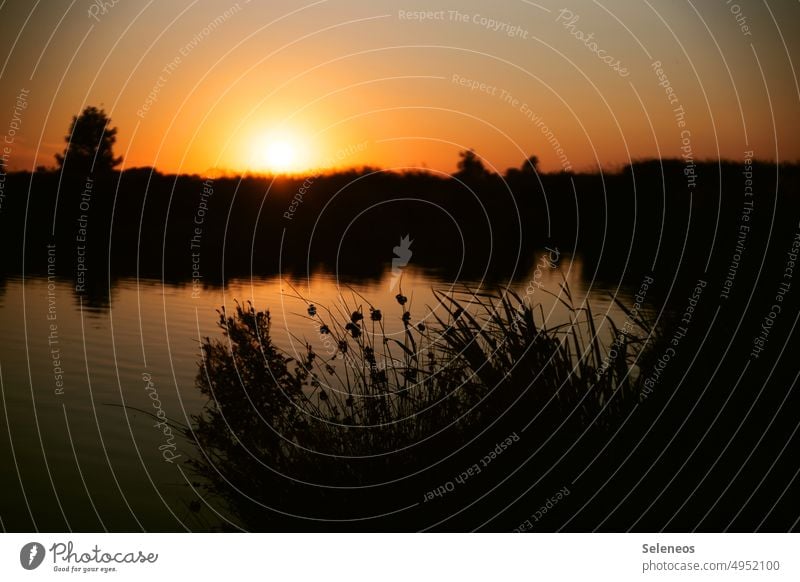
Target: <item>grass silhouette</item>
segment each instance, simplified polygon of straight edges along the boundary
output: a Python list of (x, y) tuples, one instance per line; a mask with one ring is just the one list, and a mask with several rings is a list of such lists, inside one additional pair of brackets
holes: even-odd
[[(590, 307), (576, 307), (566, 285), (558, 298), (569, 310), (570, 322), (548, 328), (543, 314), (512, 291), (436, 291), (439, 311), (429, 311), (424, 323), (414, 318), (403, 292), (396, 296), (403, 330), (401, 340), (386, 332), (384, 312), (355, 295), (332, 309), (308, 303), (308, 317), (334, 340), (335, 354), (322, 356), (308, 343), (303, 357), (292, 357), (272, 343), (270, 312), (258, 311), (250, 304), (236, 306), (234, 313), (218, 312), (223, 338), (205, 338), (196, 385), (209, 400), (203, 413), (194, 417), (186, 436), (197, 444), (199, 454), (190, 462), (210, 493), (220, 498), (246, 529), (312, 528), (314, 523), (331, 529), (386, 514), (392, 507), (413, 504), (449, 474), (452, 456), (483, 443), (492, 443), (537, 420), (532, 444), (555, 438), (567, 442), (603, 410), (605, 422), (631, 407), (638, 395), (638, 359), (645, 350), (649, 331), (644, 322), (636, 321), (636, 334), (629, 334), (609, 366), (607, 342), (602, 338)], [(418, 529), (421, 524), (406, 516), (391, 523), (393, 528)], [(612, 340), (619, 331), (611, 324)]]

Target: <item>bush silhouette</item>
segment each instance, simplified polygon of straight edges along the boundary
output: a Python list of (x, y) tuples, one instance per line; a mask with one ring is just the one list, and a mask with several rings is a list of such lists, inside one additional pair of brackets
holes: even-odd
[[(645, 344), (643, 326), (626, 342), (610, 368), (603, 365), (607, 351), (600, 341), (591, 309), (573, 307), (567, 289), (563, 300), (575, 318), (572, 323), (548, 329), (536, 321), (533, 307), (515, 293), (437, 293), (442, 313), (416, 322), (405, 296), (398, 294), (404, 328), (402, 340), (386, 335), (382, 311), (352, 304), (349, 318), (309, 304), (308, 315), (336, 348), (333, 358), (316, 353), (310, 344), (306, 354), (291, 356), (278, 349), (271, 338), (269, 313), (238, 305), (234, 313), (218, 313), (225, 340), (206, 338), (202, 345), (203, 354), (196, 385), (208, 400), (203, 414), (195, 415), (185, 434), (199, 449), (190, 463), (207, 488), (245, 528), (253, 530), (308, 529), (316, 521), (326, 529), (359, 529), (352, 517), (359, 514), (368, 528), (418, 529), (424, 520), (419, 514), (401, 514), (380, 525), (364, 516), (382, 516), (394, 506), (411, 506), (488, 448), (516, 433), (536, 415), (536, 427), (526, 433), (525, 443), (502, 457), (509, 473), (535, 446), (547, 444), (554, 455), (568, 447), (600, 410), (607, 409), (604, 421), (595, 424), (595, 430), (608, 430), (606, 424), (631, 408), (639, 394), (632, 373)], [(466, 487), (439, 506), (445, 513), (458, 507)], [(516, 474), (524, 482), (541, 476), (535, 464)]]
[(455, 177), (465, 181), (472, 181), (484, 179), (491, 174), (485, 167), (480, 158), (473, 149), (459, 152), (460, 161), (457, 164), (457, 171), (452, 175)]

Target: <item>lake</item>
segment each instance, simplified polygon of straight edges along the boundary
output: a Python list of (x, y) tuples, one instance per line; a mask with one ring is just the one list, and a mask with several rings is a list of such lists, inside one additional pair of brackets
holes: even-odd
[[(0, 390), (2, 397), (0, 463), (5, 491), (0, 501), (0, 525), (7, 530), (86, 531), (167, 531), (204, 530), (217, 525), (225, 516), (224, 510), (197, 490), (198, 481), (184, 461), (196, 452), (192, 443), (182, 440), (159, 416), (184, 424), (202, 409), (205, 401), (195, 386), (202, 337), (221, 337), (216, 309), (251, 300), (257, 309), (271, 309), (273, 340), (289, 354), (304, 353), (306, 340), (320, 353), (326, 353), (317, 327), (307, 315), (307, 302), (333, 309), (339, 304), (343, 312), (367, 301), (383, 311), (388, 333), (402, 332), (401, 310), (394, 297), (400, 289), (408, 298), (414, 324), (437, 306), (433, 290), (480, 288), (480, 281), (446, 281), (434, 272), (413, 269), (413, 259), (404, 270), (387, 268), (381, 279), (359, 284), (340, 284), (335, 275), (320, 273), (303, 280), (268, 277), (230, 280), (224, 286), (204, 285), (200, 280), (166, 284), (155, 280), (120, 279), (112, 282), (107, 306), (76, 294), (73, 281), (42, 277), (6, 279), (0, 291), (0, 322), (6, 331), (0, 338)], [(541, 252), (534, 259), (534, 270), (515, 277), (510, 285), (533, 304), (542, 303), (542, 313), (550, 326), (566, 322), (570, 315), (554, 296), (566, 280), (577, 305), (589, 299), (599, 321), (605, 313), (620, 322), (625, 316), (610, 299), (609, 291), (627, 300), (630, 291), (597, 287), (579, 258), (562, 255), (550, 262), (551, 253)], [(609, 335), (608, 327), (602, 326), (599, 333)]]

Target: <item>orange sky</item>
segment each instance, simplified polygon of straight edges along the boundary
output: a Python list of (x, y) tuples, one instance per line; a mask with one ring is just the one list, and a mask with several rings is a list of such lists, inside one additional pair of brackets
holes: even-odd
[(29, 1), (9, 0), (0, 8), (1, 44), (5, 61), (0, 70), (0, 133), (4, 133), (5, 159), (12, 170), (53, 164), (72, 116), (87, 105), (103, 105), (119, 130), (117, 147), (126, 167), (151, 165), (168, 172), (205, 172), (213, 168), (263, 172), (284, 158), (285, 168), (299, 171), (334, 166), (425, 167), (451, 173), (460, 149), (473, 148), (500, 172), (536, 153), (544, 170), (616, 168), (634, 158), (681, 155), (682, 144), (697, 158), (741, 158), (748, 149), (761, 159), (800, 160), (800, 135), (796, 124), (800, 95), (791, 62), (798, 62), (800, 42), (792, 27), (800, 18), (798, 3), (758, 2), (573, 2), (567, 10), (553, 2), (416, 1), (218, 2), (203, 1), (75, 3), (53, 0), (33, 8)]

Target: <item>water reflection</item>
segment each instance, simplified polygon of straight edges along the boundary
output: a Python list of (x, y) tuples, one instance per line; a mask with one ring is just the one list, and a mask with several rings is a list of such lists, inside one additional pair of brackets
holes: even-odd
[[(455, 291), (461, 284), (413, 266), (407, 265), (393, 287), (393, 272), (387, 268), (379, 278), (357, 284), (326, 273), (303, 278), (271, 277), (232, 280), (221, 286), (205, 283), (194, 291), (191, 282), (173, 283), (125, 278), (89, 285), (85, 294), (76, 294), (73, 282), (45, 277), (5, 279), (0, 297), (0, 322), (4, 328), (22, 331), (1, 336), (3, 404), (12, 440), (0, 455), (0, 463), (14, 493), (0, 500), (0, 514), (7, 529), (92, 530), (175, 530), (204, 528), (222, 519), (201, 501), (196, 489), (201, 480), (180, 463), (164, 461), (165, 435), (159, 411), (174, 422), (173, 430), (189, 425), (206, 403), (195, 385), (203, 338), (218, 337), (216, 310), (223, 306), (231, 313), (237, 301), (272, 313), (271, 337), (278, 349), (300, 360), (307, 356), (307, 343), (324, 355), (326, 348), (317, 323), (307, 316), (308, 302), (340, 309), (343, 303), (380, 307), (389, 315), (399, 289), (407, 298), (410, 312), (428, 315), (413, 322), (432, 326), (444, 311), (433, 290)], [(597, 313), (616, 311), (608, 296), (582, 279), (583, 265), (578, 258), (562, 255), (550, 267), (547, 250), (530, 257), (531, 271), (507, 285), (529, 300), (552, 327), (570, 317), (556, 297), (561, 282), (568, 281), (577, 305), (589, 296)], [(395, 313), (385, 318), (387, 338), (403, 339), (404, 321)], [(188, 442), (179, 441), (173, 453), (187, 458), (196, 452)], [(28, 499), (37, 499), (30, 507), (8, 501), (22, 498), (22, 482)], [(58, 348), (58, 366), (54, 366), (54, 348)], [(154, 409), (154, 392), (160, 406)], [(470, 283), (477, 289), (482, 281)]]

